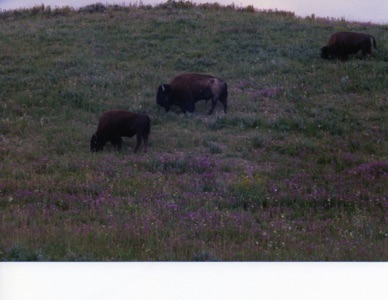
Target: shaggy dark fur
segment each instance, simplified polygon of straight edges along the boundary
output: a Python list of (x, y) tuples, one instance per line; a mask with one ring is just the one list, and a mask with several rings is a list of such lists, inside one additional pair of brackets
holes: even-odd
[(90, 148), (91, 152), (97, 152), (103, 150), (104, 145), (109, 141), (120, 150), (122, 146), (122, 137), (131, 137), (136, 135), (137, 141), (134, 151), (136, 153), (143, 139), (144, 142), (144, 153), (147, 149), (148, 139), (150, 132), (150, 119), (148, 115), (144, 114), (140, 114), (122, 110), (112, 110), (102, 114), (99, 120), (97, 131), (93, 135), (91, 139), (91, 144)]
[(221, 79), (210, 75), (194, 74), (182, 74), (172, 79), (169, 84), (163, 84), (159, 86), (156, 99), (158, 105), (164, 107), (167, 113), (172, 105), (176, 105), (180, 107), (184, 113), (189, 112), (193, 112), (195, 108), (195, 103), (200, 100), (207, 100), (211, 99), (212, 105), (208, 115), (212, 114), (216, 106), (218, 99), (223, 105), (225, 114), (227, 111), (227, 96), (228, 98), (227, 84)]
[(362, 54), (362, 57), (372, 53), (371, 49), (372, 45), (371, 40), (372, 38), (374, 48), (377, 49), (376, 44), (375, 38), (368, 34), (359, 33), (351, 32), (339, 32), (333, 34), (330, 38), (327, 45), (321, 48), (321, 58), (326, 59), (338, 58), (342, 60), (346, 60), (350, 54), (355, 54), (361, 50)]

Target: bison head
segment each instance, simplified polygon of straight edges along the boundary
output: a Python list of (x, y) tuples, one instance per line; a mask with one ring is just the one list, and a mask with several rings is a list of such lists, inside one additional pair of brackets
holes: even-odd
[(171, 104), (170, 101), (171, 87), (167, 84), (163, 84), (159, 86), (157, 93), (157, 104), (165, 108), (165, 110), (167, 113), (170, 109)]
[(321, 48), (321, 58), (324, 59), (329, 59), (332, 55), (330, 49), (326, 46), (325, 46)]
[(93, 134), (92, 139), (91, 137), (91, 142), (90, 151), (93, 152), (97, 152), (103, 149), (103, 148), (100, 142), (99, 141), (97, 134)]

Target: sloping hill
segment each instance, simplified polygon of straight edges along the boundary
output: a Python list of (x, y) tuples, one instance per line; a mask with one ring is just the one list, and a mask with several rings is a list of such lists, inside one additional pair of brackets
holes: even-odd
[[(69, 8), (53, 9), (46, 7), (0, 13), (0, 164), (0, 258), (5, 260), (386, 260), (387, 173), (388, 26), (321, 19), (301, 19), (288, 12), (269, 11), (178, 2), (168, 2), (156, 7), (92, 6), (76, 11)], [(220, 104), (213, 116), (205, 116), (210, 104), (203, 101), (198, 103), (194, 114), (182, 115), (178, 108), (167, 114), (155, 103), (156, 88), (183, 72), (209, 73), (226, 79), (229, 90), (229, 114), (224, 115)], [(102, 112), (114, 108), (148, 113), (152, 119), (151, 140), (148, 153), (133, 154), (134, 139), (125, 139), (125, 148), (120, 154), (108, 148), (104, 153), (90, 154), (90, 140)], [(346, 62), (324, 61), (319, 58), (319, 50), (333, 32), (339, 30), (366, 32), (376, 36), (378, 52), (366, 61), (353, 58)]]

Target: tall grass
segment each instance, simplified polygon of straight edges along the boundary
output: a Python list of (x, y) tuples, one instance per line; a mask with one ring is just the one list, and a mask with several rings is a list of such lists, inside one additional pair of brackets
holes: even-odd
[[(288, 12), (257, 11), (252, 8), (169, 1), (157, 6), (108, 6), (97, 4), (79, 10), (39, 6), (29, 10), (0, 12), (0, 98), (0, 256), (2, 260), (104, 260), (218, 260), (309, 260), (387, 260), (387, 130), (387, 26), (314, 18), (301, 19)], [(182, 115), (177, 108), (167, 114), (155, 104), (156, 87), (182, 72), (210, 73), (224, 78), (228, 82), (229, 95), (228, 114), (224, 115), (220, 105), (213, 116), (205, 116), (210, 104), (203, 101), (197, 104), (195, 114)], [(105, 152), (92, 155), (89, 151), (89, 142), (102, 112), (113, 108), (147, 112), (153, 120), (149, 153), (133, 155), (134, 139), (125, 139), (125, 150), (119, 153), (108, 147)], [(378, 51), (373, 57), (363, 60), (353, 58), (346, 62), (320, 60), (318, 51), (327, 41), (328, 36), (337, 29), (367, 32), (377, 37)]]

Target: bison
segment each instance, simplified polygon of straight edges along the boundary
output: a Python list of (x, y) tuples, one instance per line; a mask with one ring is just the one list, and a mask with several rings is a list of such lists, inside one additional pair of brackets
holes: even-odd
[(372, 38), (374, 48), (377, 49), (376, 44), (375, 38), (369, 34), (350, 32), (338, 32), (331, 35), (327, 45), (321, 48), (321, 58), (325, 59), (338, 58), (342, 60), (346, 60), (349, 54), (355, 54), (361, 50), (363, 58), (367, 54), (372, 54), (371, 47), (372, 45), (371, 40)]
[(123, 110), (113, 110), (105, 112), (101, 115), (96, 133), (94, 133), (91, 139), (91, 144), (90, 148), (91, 152), (97, 152), (103, 149), (104, 145), (109, 141), (119, 150), (121, 149), (123, 136), (128, 137), (133, 137), (136, 133), (137, 141), (134, 151), (136, 153), (143, 139), (144, 142), (144, 153), (147, 150), (148, 138), (150, 131), (150, 119), (148, 115), (144, 114), (135, 113)]
[(223, 104), (225, 114), (227, 111), (227, 98), (228, 96), (227, 85), (224, 80), (213, 76), (200, 74), (192, 74), (184, 74), (174, 77), (169, 84), (163, 84), (158, 87), (156, 100), (158, 105), (164, 107), (167, 113), (172, 105), (176, 105), (180, 107), (184, 113), (189, 112), (193, 112), (195, 108), (195, 103), (200, 100), (207, 100), (212, 99), (211, 108), (207, 115), (212, 115), (218, 100)]

